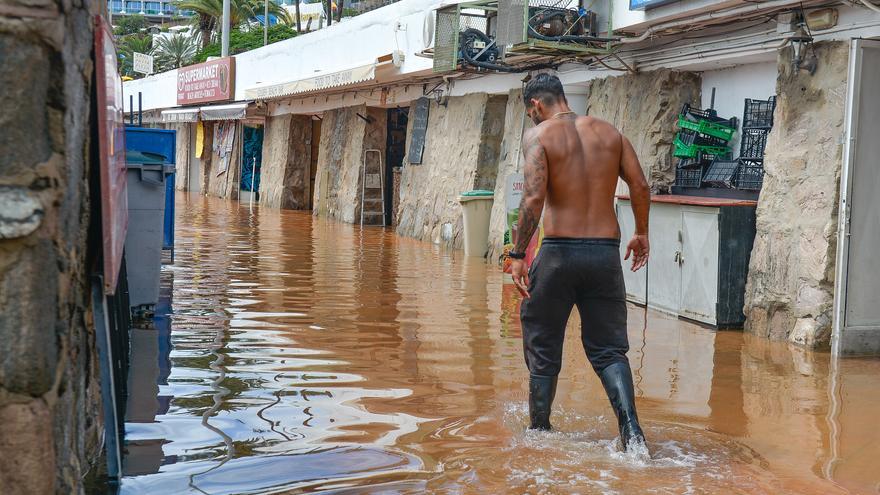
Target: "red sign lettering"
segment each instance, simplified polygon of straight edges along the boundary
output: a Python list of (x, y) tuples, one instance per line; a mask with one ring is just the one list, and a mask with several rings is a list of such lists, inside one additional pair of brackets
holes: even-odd
[(235, 59), (231, 57), (224, 58), (178, 69), (177, 88), (177, 105), (184, 105), (209, 102), (227, 101), (234, 98), (234, 75)]

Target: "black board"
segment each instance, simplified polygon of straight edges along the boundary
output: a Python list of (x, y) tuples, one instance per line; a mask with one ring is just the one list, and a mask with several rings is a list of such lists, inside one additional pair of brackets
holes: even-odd
[(417, 99), (413, 106), (412, 117), (413, 121), (410, 147), (408, 155), (408, 162), (411, 164), (421, 164), (424, 150), (430, 104), (430, 100), (425, 97)]

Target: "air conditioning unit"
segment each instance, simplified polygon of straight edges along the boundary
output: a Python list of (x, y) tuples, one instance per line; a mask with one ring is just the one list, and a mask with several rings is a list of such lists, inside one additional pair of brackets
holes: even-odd
[(434, 72), (447, 72), (471, 67), (480, 70), (496, 70), (517, 71), (511, 64), (522, 64), (527, 55), (544, 56), (597, 55), (610, 53), (615, 38), (608, 36), (612, 31), (611, 16), (613, 0), (595, 0), (588, 4), (585, 0), (486, 0), (450, 5), (437, 10), (434, 31)]
[(435, 44), (435, 19), (436, 13), (433, 11), (429, 11), (424, 14), (423, 29), (423, 50), (428, 50), (434, 48)]

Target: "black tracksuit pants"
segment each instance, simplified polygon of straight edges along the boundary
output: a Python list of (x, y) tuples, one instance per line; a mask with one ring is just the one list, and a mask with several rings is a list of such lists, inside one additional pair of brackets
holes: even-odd
[(582, 320), (581, 339), (588, 358), (595, 371), (599, 373), (609, 365), (616, 362), (628, 362), (626, 354), (629, 348), (627, 333), (627, 312), (623, 276), (618, 239), (599, 239), (545, 238), (529, 273), (531, 298), (523, 301), (521, 308), (525, 361), (531, 374), (543, 376), (557, 376), (561, 368), (563, 345), (566, 325), (573, 306), (577, 306)]

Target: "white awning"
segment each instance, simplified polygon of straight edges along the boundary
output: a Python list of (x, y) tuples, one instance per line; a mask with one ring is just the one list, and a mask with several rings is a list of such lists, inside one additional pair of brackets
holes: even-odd
[(236, 120), (246, 118), (247, 112), (248, 102), (242, 102), (233, 104), (223, 105), (205, 106), (200, 108), (201, 118), (206, 121), (215, 120)]
[(329, 88), (346, 86), (361, 82), (375, 80), (377, 61), (372, 63), (330, 73), (318, 75), (304, 79), (283, 83), (252, 88), (245, 90), (245, 98), (261, 100), (320, 90)]
[(199, 113), (199, 108), (195, 107), (196, 108), (186, 108), (167, 110), (163, 110), (161, 113), (161, 122), (194, 122), (198, 121)]

